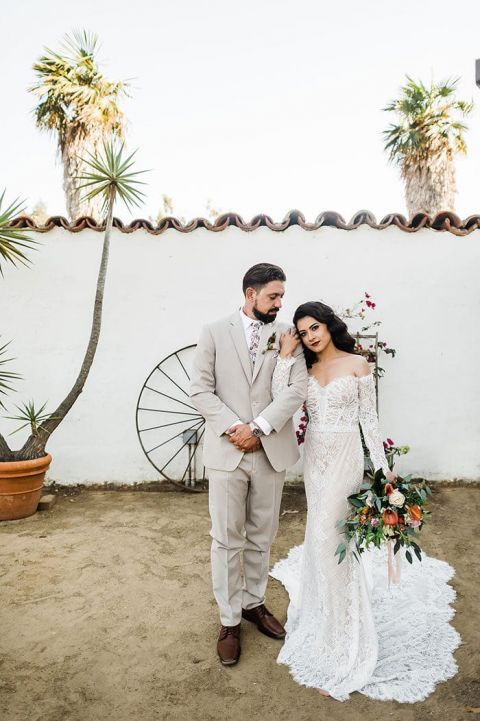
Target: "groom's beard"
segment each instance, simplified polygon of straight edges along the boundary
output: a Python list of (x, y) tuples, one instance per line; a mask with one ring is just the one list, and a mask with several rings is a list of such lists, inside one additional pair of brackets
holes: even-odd
[(268, 313), (263, 313), (254, 306), (252, 309), (252, 311), (256, 318), (263, 323), (266, 324), (272, 323), (276, 318), (278, 311), (272, 311)]

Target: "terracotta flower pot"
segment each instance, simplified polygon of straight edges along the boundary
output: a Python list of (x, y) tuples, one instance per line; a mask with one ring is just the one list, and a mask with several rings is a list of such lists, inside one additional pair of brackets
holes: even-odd
[(45, 474), (49, 467), (52, 459), (50, 453), (42, 457), (34, 460), (7, 462), (0, 462), (0, 521), (24, 518), (33, 515), (36, 511), (42, 490)]

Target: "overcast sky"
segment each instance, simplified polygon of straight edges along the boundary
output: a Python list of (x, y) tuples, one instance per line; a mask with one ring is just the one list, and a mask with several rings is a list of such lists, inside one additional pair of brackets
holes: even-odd
[[(155, 216), (160, 208), (162, 193), (173, 197), (175, 214), (189, 218), (204, 214), (208, 198), (219, 211), (234, 210), (247, 219), (263, 211), (279, 221), (289, 209), (300, 209), (310, 221), (322, 210), (337, 210), (348, 220), (356, 210), (367, 208), (379, 218), (392, 211), (406, 213), (402, 183), (397, 169), (388, 163), (381, 134), (392, 118), (381, 110), (397, 93), (407, 73), (425, 82), (459, 76), (459, 97), (477, 102), (469, 121), (468, 156), (457, 158), (457, 212), (462, 218), (479, 212), (480, 128), (480, 90), (475, 87), (474, 62), (480, 55), (480, 5), (477, 0), (347, 0), (332, 2), (310, 0), (84, 0), (80, 3), (56, 0), (7, 2), (3, 5), (2, 58), (3, 109), (0, 115), (2, 172), (0, 187), (7, 187), (9, 197), (23, 196), (31, 209), (41, 198), (50, 214), (65, 214), (61, 167), (57, 159), (55, 140), (35, 128), (32, 110), (36, 99), (26, 89), (34, 80), (32, 65), (45, 47), (58, 48), (65, 33), (83, 27), (100, 35), (102, 68), (111, 79), (132, 78), (132, 98), (122, 104), (129, 122), (127, 140), (130, 149), (138, 148), (138, 167), (153, 169), (148, 177), (147, 200), (135, 217)], [(115, 214), (129, 221), (131, 213), (119, 208)]]

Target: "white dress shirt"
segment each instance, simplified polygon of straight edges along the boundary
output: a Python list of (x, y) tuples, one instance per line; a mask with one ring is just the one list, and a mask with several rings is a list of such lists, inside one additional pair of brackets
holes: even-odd
[[(250, 348), (251, 339), (252, 333), (252, 324), (257, 320), (248, 317), (241, 308), (240, 313), (243, 322), (247, 347)], [(272, 431), (272, 427), (269, 422), (260, 415), (253, 419), (253, 423), (254, 423), (262, 430), (265, 435), (269, 435)], [(231, 427), (242, 424), (242, 421), (238, 420)]]

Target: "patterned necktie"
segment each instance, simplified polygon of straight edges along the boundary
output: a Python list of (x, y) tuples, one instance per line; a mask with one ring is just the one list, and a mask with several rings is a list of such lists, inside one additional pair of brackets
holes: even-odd
[(249, 351), (250, 356), (252, 363), (252, 367), (254, 367), (258, 348), (260, 339), (260, 330), (263, 324), (259, 321), (253, 321), (251, 325), (251, 331)]

